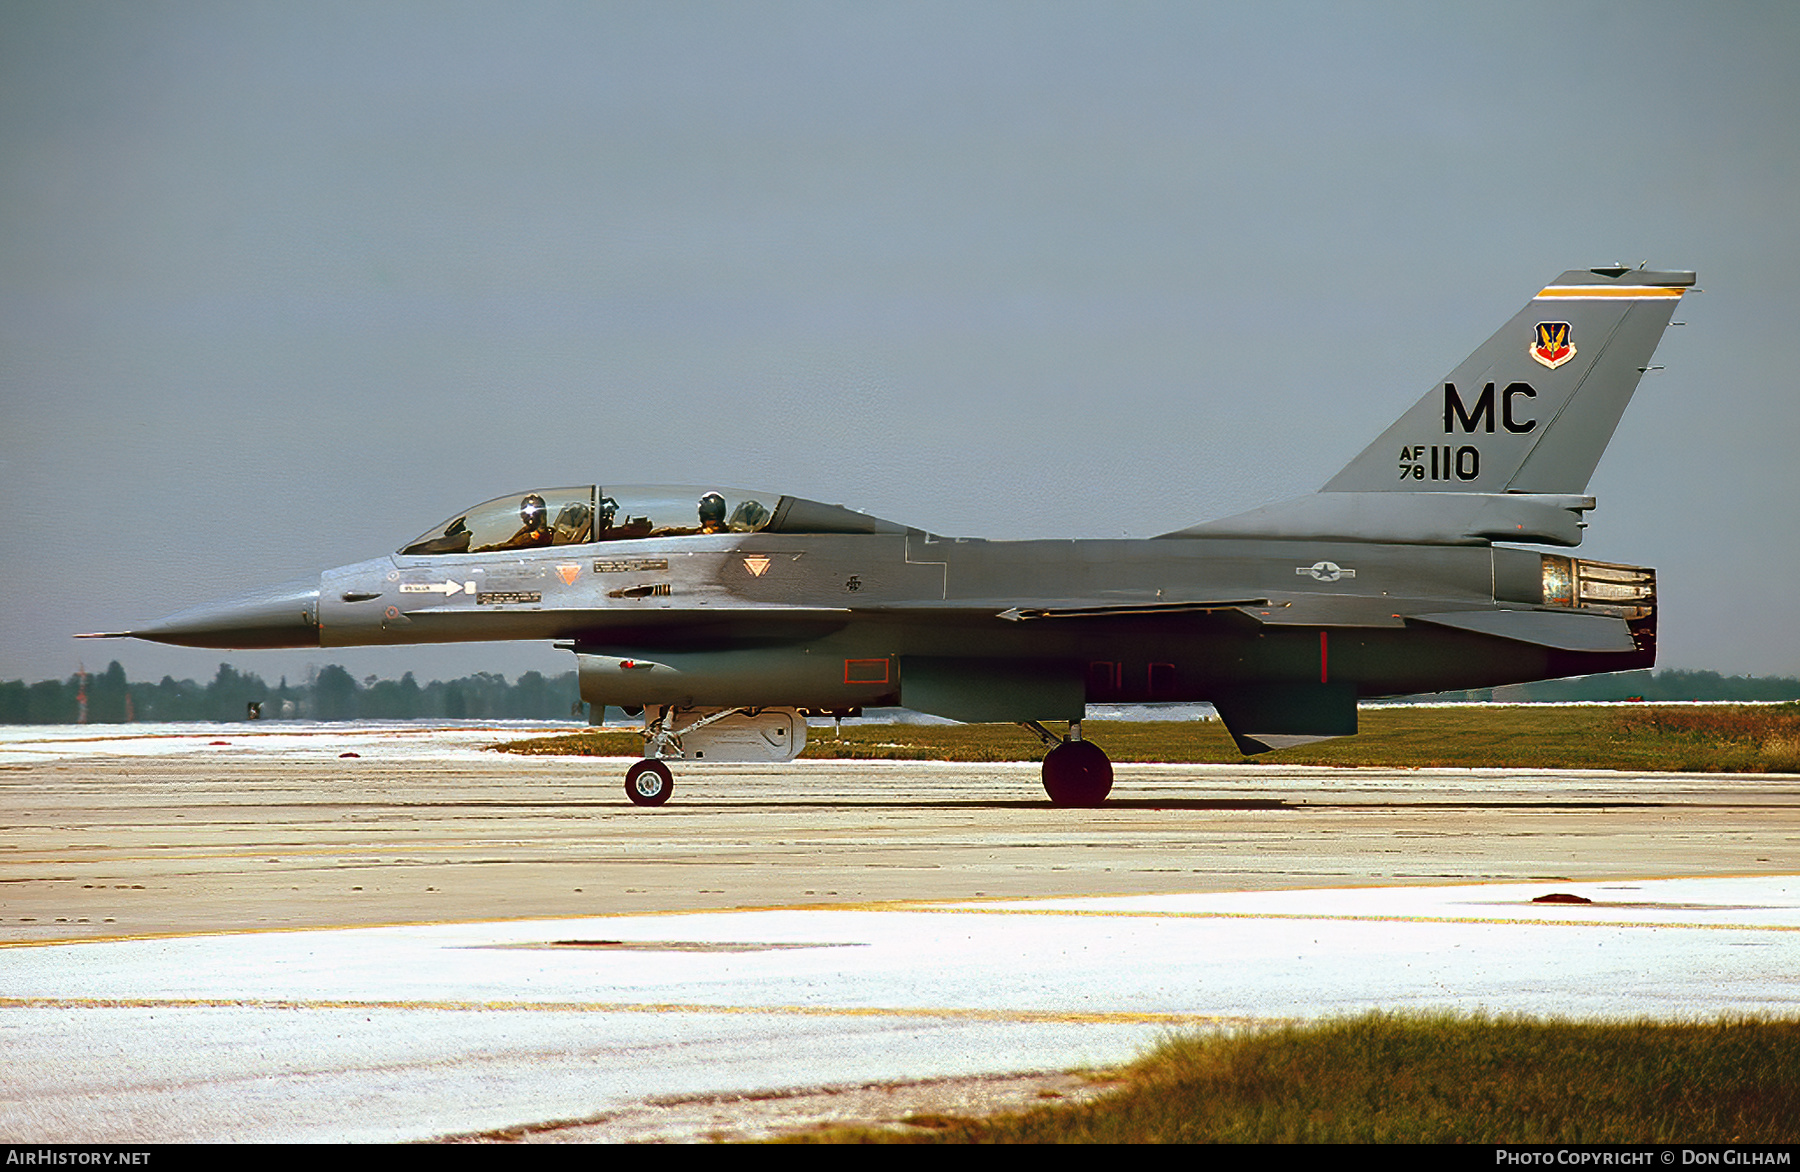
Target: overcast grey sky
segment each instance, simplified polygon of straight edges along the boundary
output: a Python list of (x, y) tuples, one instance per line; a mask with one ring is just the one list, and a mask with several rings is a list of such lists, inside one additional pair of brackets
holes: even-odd
[(1800, 675), (1797, 352), (1800, 348), (1800, 7), (1791, 4), (525, 3), (5, 3), (0, 18), (0, 679), (52, 677), (118, 657), (132, 677), (209, 676), (222, 659), (273, 678), (328, 661), (382, 675), (571, 669), (547, 643), (250, 654), (71, 639), (391, 550), (462, 507), (518, 489), (572, 483), (714, 483), (795, 492), (950, 534), (998, 537), (1149, 535), (1315, 489), (1561, 270), (1616, 261), (1698, 270), (1705, 294), (1688, 298), (1597, 473), (1586, 556), (1659, 567), (1662, 666)]

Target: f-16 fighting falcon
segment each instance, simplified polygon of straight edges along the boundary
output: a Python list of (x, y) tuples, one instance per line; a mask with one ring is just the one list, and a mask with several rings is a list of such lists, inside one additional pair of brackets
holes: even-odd
[(95, 634), (214, 648), (320, 647), (476, 640), (554, 640), (576, 656), (582, 699), (643, 718), (644, 757), (626, 773), (625, 792), (641, 806), (665, 803), (673, 789), (670, 760), (789, 761), (804, 748), (807, 718), (896, 705), (965, 722), (1019, 722), (1044, 740), (1043, 783), (1053, 804), (1094, 807), (1111, 791), (1112, 763), (1080, 730), (1087, 703), (1210, 702), (1246, 755), (1356, 732), (1358, 700), (1650, 667), (1655, 660), (1655, 572), (1524, 547), (1577, 547), (1594, 499), (1585, 494), (1592, 473), (1694, 273), (1606, 267), (1565, 272), (1315, 493), (1146, 539), (997, 541), (945, 537), (841, 507), (765, 490), (601, 484), (530, 489), (463, 509), (387, 555), (119, 632)]

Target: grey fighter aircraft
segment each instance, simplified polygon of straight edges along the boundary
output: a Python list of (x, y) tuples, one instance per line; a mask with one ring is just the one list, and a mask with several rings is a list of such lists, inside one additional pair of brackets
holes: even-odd
[(99, 634), (213, 648), (269, 648), (509, 639), (554, 639), (576, 655), (582, 699), (643, 717), (644, 751), (624, 785), (632, 802), (657, 806), (673, 792), (668, 760), (787, 761), (805, 746), (807, 717), (896, 705), (965, 722), (1019, 722), (1044, 739), (1043, 782), (1053, 804), (1092, 807), (1111, 791), (1112, 764), (1080, 731), (1087, 703), (1210, 701), (1244, 754), (1356, 733), (1358, 699), (1650, 667), (1655, 657), (1655, 572), (1521, 547), (1579, 545), (1590, 477), (1693, 274), (1612, 267), (1565, 272), (1316, 493), (1147, 539), (999, 541), (943, 537), (841, 507), (772, 492), (712, 487), (571, 486), (511, 494), (460, 511), (388, 555), (231, 600), (197, 607), (137, 630)]

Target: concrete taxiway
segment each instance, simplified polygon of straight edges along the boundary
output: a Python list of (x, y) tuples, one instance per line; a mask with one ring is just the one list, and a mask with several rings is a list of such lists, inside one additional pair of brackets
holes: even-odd
[[(817, 762), (682, 769), (669, 807), (631, 808), (619, 787), (623, 763), (503, 757), (481, 751), (489, 730), (189, 729), (121, 739), (0, 735), (5, 851), (0, 860), (0, 1137), (10, 1140), (405, 1139), (500, 1131), (562, 1137), (669, 1138), (752, 1133), (733, 1106), (740, 1094), (1116, 1064), (1170, 1029), (1300, 1019), (1373, 1007), (1675, 1017), (1797, 1010), (1800, 988), (1800, 779), (1773, 776), (1122, 766), (1114, 803), (1099, 811), (1051, 810), (1032, 766)], [(1593, 904), (1533, 904), (1549, 893), (1579, 894)]]

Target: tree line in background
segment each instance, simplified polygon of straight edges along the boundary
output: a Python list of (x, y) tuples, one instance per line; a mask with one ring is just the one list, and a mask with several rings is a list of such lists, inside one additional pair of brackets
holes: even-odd
[(1647, 702), (1710, 701), (1760, 702), (1800, 700), (1800, 679), (1789, 677), (1724, 676), (1712, 671), (1665, 670), (1659, 671), (1640, 670), (1512, 685), (1469, 691), (1411, 698), (1421, 700), (1460, 699), (1502, 702), (1548, 702), (1641, 700)]
[(223, 663), (209, 684), (164, 676), (159, 683), (130, 682), (116, 660), (105, 671), (27, 685), (22, 681), (0, 682), (0, 724), (62, 724), (82, 722), (97, 723), (136, 721), (244, 721), (252, 704), (260, 706), (260, 719), (342, 720), (359, 719), (583, 719), (575, 671), (552, 677), (531, 670), (509, 684), (503, 675), (486, 673), (420, 685), (410, 671), (398, 680), (356, 679), (342, 666), (330, 665), (309, 673), (309, 680), (294, 686), (284, 677), (273, 687), (255, 673), (241, 672)]
[[(223, 663), (208, 684), (164, 676), (159, 683), (131, 683), (117, 660), (104, 671), (26, 685), (22, 680), (0, 682), (0, 724), (63, 724), (83, 722), (102, 723), (133, 721), (243, 721), (251, 704), (260, 705), (260, 719), (346, 720), (355, 719), (584, 719), (575, 671), (551, 677), (531, 670), (509, 684), (501, 674), (485, 673), (420, 685), (409, 671), (398, 680), (356, 679), (343, 667), (331, 664), (312, 673), (306, 682), (291, 686), (285, 676), (273, 687), (255, 673), (242, 673)], [(1505, 701), (1640, 700), (1785, 701), (1800, 699), (1800, 678), (1727, 676), (1708, 671), (1627, 672), (1418, 697), (1422, 700), (1460, 699)]]

